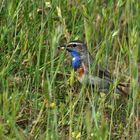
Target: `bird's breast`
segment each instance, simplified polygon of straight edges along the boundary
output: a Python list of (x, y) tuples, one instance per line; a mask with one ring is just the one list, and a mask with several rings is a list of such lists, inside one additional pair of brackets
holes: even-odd
[(79, 67), (81, 68), (78, 68), (76, 72), (77, 72), (78, 76), (78, 80), (81, 82), (82, 82), (85, 76), (85, 71), (84, 67)]

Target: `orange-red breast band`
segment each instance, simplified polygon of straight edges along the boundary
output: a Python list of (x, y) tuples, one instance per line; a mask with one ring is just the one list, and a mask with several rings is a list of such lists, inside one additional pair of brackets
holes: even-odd
[(85, 72), (83, 67), (79, 67), (81, 68), (77, 69), (79, 79), (80, 78), (84, 75), (84, 71)]

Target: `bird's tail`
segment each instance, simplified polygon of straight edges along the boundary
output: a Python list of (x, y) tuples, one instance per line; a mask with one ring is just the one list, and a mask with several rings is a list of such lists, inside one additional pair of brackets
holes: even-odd
[(122, 94), (127, 97), (129, 93), (130, 88), (130, 84), (123, 83), (119, 83), (117, 87), (117, 88), (121, 94)]

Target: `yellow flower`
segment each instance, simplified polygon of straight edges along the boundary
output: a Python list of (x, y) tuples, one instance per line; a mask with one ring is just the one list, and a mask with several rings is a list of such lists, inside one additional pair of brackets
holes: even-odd
[(54, 102), (50, 104), (50, 106), (53, 110), (56, 106), (56, 103)]

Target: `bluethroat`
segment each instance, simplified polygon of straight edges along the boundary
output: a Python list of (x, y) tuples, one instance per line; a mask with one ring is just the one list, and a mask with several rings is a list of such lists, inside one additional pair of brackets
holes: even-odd
[[(111, 85), (113, 85), (114, 81), (113, 79), (112, 81), (112, 77), (109, 71), (105, 69), (104, 69), (99, 65), (95, 65), (94, 67), (94, 60), (90, 54), (87, 48), (86, 44), (81, 41), (79, 41), (75, 40), (77, 41), (72, 41), (68, 43), (60, 48), (65, 49), (71, 54), (72, 58), (72, 66), (75, 71), (77, 73), (78, 81), (79, 79), (80, 83), (83, 83), (87, 85), (92, 85), (93, 88), (97, 90), (97, 92), (101, 92), (108, 93), (110, 90)], [(116, 90), (113, 90), (117, 93), (122, 93), (126, 94), (122, 87), (126, 86), (125, 85), (120, 83), (114, 88)]]

